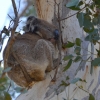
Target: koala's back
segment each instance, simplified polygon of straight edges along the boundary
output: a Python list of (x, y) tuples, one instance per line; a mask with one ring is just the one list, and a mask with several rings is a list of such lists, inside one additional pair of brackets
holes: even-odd
[(26, 80), (25, 76), (20, 66), (24, 67), (26, 70), (30, 78), (34, 81), (39, 81), (43, 80), (45, 76), (45, 72), (46, 70), (50, 71), (52, 66), (53, 66), (52, 61), (53, 63), (53, 57), (52, 57), (54, 49), (54, 47), (52, 43), (43, 39), (37, 35), (33, 34), (31, 34), (27, 33), (29, 34), (19, 35), (17, 36), (15, 41), (10, 51), (10, 53), (8, 59), (8, 66), (13, 68), (8, 72), (8, 76), (19, 85), (25, 87), (29, 85), (29, 84)]

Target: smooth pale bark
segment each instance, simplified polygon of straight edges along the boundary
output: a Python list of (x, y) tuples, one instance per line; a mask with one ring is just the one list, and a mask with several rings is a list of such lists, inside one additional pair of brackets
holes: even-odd
[[(20, 95), (16, 100), (49, 100), (47, 99), (54, 100), (63, 100), (63, 98), (67, 99), (68, 100), (78, 99), (79, 100), (88, 100), (88, 97), (90, 92), (95, 96), (96, 100), (100, 100), (100, 86), (99, 88), (100, 82), (100, 78), (99, 80), (100, 74), (100, 68), (96, 67), (93, 68), (93, 73), (91, 76), (90, 72), (91, 66), (90, 62), (87, 62), (83, 61), (80, 65), (80, 62), (76, 63), (73, 63), (71, 67), (65, 72), (62, 71), (64, 66), (67, 64), (63, 60), (63, 64), (60, 66), (59, 71), (57, 75), (57, 81), (53, 84), (50, 83), (51, 79), (51, 75), (53, 77), (55, 71), (49, 72), (46, 78), (47, 79), (43, 81), (35, 84), (32, 89), (30, 89), (27, 93), (23, 94)], [(87, 56), (91, 52), (95, 52), (93, 45), (92, 48), (90, 42), (84, 41), (85, 34), (86, 35), (80, 27), (77, 19), (76, 16), (74, 16), (72, 17), (67, 19), (61, 22), (62, 33), (63, 39), (64, 42), (69, 41), (67, 40), (74, 42), (76, 38), (81, 38), (83, 42), (82, 43), (82, 51), (83, 59), (86, 60)], [(57, 23), (55, 15), (57, 15), (57, 6), (55, 6), (55, 4), (54, 0), (34, 0), (35, 6), (37, 10), (37, 13), (38, 17), (43, 19), (47, 21), (52, 23), (52, 20), (57, 26)], [(63, 18), (64, 18), (75, 13), (77, 12), (75, 12), (70, 10), (65, 7), (65, 4), (67, 4), (68, 0), (57, 0), (57, 3), (60, 3), (60, 17)], [(69, 82), (75, 78), (76, 77), (80, 78), (87, 81), (85, 82), (77, 82), (77, 86), (76, 84), (72, 84), (69, 86), (65, 88), (64, 86), (59, 87), (59, 86), (62, 82), (62, 80), (66, 82)], [(74, 54), (74, 48), (70, 48), (72, 49), (67, 49), (67, 53), (65, 54)], [(66, 80), (66, 78), (68, 75), (70, 79), (68, 80)], [(78, 88), (81, 86), (84, 90)], [(96, 45), (96, 48), (100, 46)], [(46, 98), (44, 99), (44, 97), (48, 97)], [(85, 90), (88, 92), (83, 91)], [(89, 50), (90, 52), (88, 52)]]

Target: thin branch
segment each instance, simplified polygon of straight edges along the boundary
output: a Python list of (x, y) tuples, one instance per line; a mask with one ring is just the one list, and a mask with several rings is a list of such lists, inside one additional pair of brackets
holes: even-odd
[(13, 24), (13, 20), (11, 20), (8, 27), (9, 33), (11, 31), (11, 27)]
[(18, 11), (19, 12), (21, 1), (22, 0), (19, 0), (19, 4)]
[(53, 79), (52, 78), (51, 82), (55, 82), (56, 80), (56, 76), (58, 71), (59, 65), (61, 61), (61, 51), (62, 45), (61, 40), (62, 36), (61, 32), (62, 34), (61, 29), (61, 22), (59, 21), (60, 17), (60, 8), (59, 10), (60, 6), (60, 2), (58, 5), (56, 1), (57, 0), (54, 0), (54, 1), (58, 8), (58, 21), (60, 33), (59, 36), (59, 41), (57, 42), (60, 42), (56, 45), (58, 45), (59, 53), (57, 66)]
[(8, 13), (9, 18), (14, 21), (14, 20)]
[[(84, 7), (79, 11), (65, 18), (58, 20), (61, 21), (65, 20), (79, 13), (87, 7), (89, 5), (87, 5)], [(87, 3), (90, 4), (91, 2), (91, 0)]]
[(84, 7), (79, 11), (65, 18), (61, 19), (58, 20), (61, 21), (62, 21), (67, 19), (79, 13), (87, 7), (86, 5), (85, 7)]
[(11, 81), (7, 90), (7, 92), (8, 92), (11, 86)]
[[(18, 25), (19, 17), (18, 19), (18, 14), (15, 2), (16, 1), (12, 0), (12, 3), (14, 11), (15, 16), (14, 23), (13, 27), (11, 31), (11, 37), (7, 45), (7, 47), (5, 51), (4, 62), (4, 67), (5, 69), (8, 65), (7, 64), (8, 60), (9, 52), (15, 40), (14, 34), (16, 29)], [(5, 76), (5, 73), (3, 73), (2, 77)]]

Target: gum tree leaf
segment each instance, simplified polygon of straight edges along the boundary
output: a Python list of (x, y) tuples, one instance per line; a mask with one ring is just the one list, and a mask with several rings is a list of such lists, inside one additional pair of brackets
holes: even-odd
[(64, 47), (66, 48), (70, 48), (74, 46), (76, 44), (74, 43), (73, 43), (69, 41), (68, 42)]
[(89, 94), (89, 100), (95, 100), (94, 96), (91, 94)]
[(82, 13), (78, 13), (77, 16), (79, 23), (80, 27), (84, 26), (83, 25), (84, 19), (84, 13), (80, 12)]
[(63, 60), (65, 60), (65, 61), (70, 59), (74, 57), (73, 55), (69, 55), (65, 56)]
[(92, 66), (96, 66), (100, 65), (100, 57), (99, 57), (97, 58), (96, 58), (91, 62)]
[(7, 67), (7, 68), (2, 71), (4, 72), (9, 72), (10, 71), (12, 67)]
[(80, 0), (70, 0), (72, 1), (68, 2), (66, 6), (69, 7), (75, 6), (78, 5), (79, 1)]
[(60, 85), (61, 86), (66, 86), (66, 87), (70, 84), (63, 81), (62, 82)]
[(78, 56), (74, 59), (74, 62), (78, 62), (78, 61), (82, 60), (82, 57)]
[(7, 82), (7, 78), (6, 77), (2, 77), (1, 79), (0, 77), (0, 84), (5, 83)]
[(69, 83), (74, 84), (82, 79), (79, 78), (75, 78)]
[(5, 92), (4, 94), (5, 98), (4, 96), (5, 99), (3, 100), (12, 100), (11, 96), (10, 95), (8, 92)]
[(77, 55), (80, 55), (81, 48), (80, 47), (76, 47), (74, 51)]
[(77, 38), (76, 37), (76, 41), (75, 41), (77, 46), (81, 46), (81, 39)]
[(6, 90), (5, 86), (0, 86), (0, 91), (2, 91)]
[(99, 21), (98, 17), (94, 17), (93, 20), (93, 24), (96, 25), (97, 25)]
[(94, 31), (94, 26), (92, 22), (91, 21), (91, 17), (88, 15), (84, 15), (84, 20), (83, 25), (84, 27), (83, 28), (85, 32), (89, 33)]
[(70, 59), (67, 65), (67, 67), (66, 65), (63, 71), (65, 71), (69, 69), (72, 63), (72, 59)]
[(81, 10), (79, 7), (73, 6), (68, 8), (72, 9), (70, 10)]

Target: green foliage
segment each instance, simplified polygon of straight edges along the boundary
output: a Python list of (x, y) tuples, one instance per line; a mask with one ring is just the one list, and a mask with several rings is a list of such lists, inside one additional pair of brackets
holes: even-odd
[[(100, 26), (100, 0), (91, 0), (87, 2), (85, 1), (87, 0), (72, 0), (66, 4), (66, 7), (72, 10), (76, 10), (77, 12), (76, 14), (80, 27), (83, 28), (84, 32), (88, 33), (87, 34), (85, 38), (85, 40), (91, 42), (89, 43), (96, 45), (94, 44), (99, 44), (100, 46), (100, 37), (99, 33), (100, 27), (98, 29), (98, 26)], [(69, 61), (68, 62), (67, 66), (65, 66), (64, 71), (67, 71), (70, 67), (72, 63), (79, 62), (80, 60), (80, 64), (83, 60), (84, 61), (82, 58), (84, 55), (85, 54), (81, 55), (81, 50), (85, 48), (82, 48), (81, 45), (81, 41), (82, 43), (81, 39), (77, 38), (76, 39), (73, 43), (69, 41), (68, 40), (68, 44), (64, 47), (66, 48), (70, 48), (73, 47), (74, 49), (74, 54), (70, 54), (65, 57), (64, 58), (65, 61)], [(91, 63), (91, 67), (100, 66), (100, 50), (96, 49), (97, 53), (97, 57), (92, 60)], [(74, 78), (76, 79), (73, 79), (70, 83), (74, 84), (79, 81), (85, 82), (86, 82), (85, 80), (83, 81), (83, 80), (79, 78)], [(88, 92), (84, 90), (85, 92), (89, 93), (89, 100), (95, 100), (94, 96)], [(90, 60), (90, 56), (86, 61)], [(71, 17), (75, 15), (74, 13), (72, 16), (71, 14)], [(90, 55), (94, 55), (93, 53)], [(91, 52), (92, 51), (88, 52), (91, 53)], [(90, 71), (91, 73), (91, 70)]]
[(62, 86), (66, 86), (66, 87), (70, 84), (65, 82), (66, 81), (61, 81), (63, 82), (59, 85)]
[(77, 62), (83, 59), (82, 58), (81, 56), (77, 56), (74, 60), (74, 62)]
[(66, 6), (71, 9), (74, 10), (80, 10), (79, 5), (78, 7), (79, 1), (80, 0), (71, 0), (71, 2), (69, 2)]
[(80, 80), (80, 78), (75, 78), (69, 83), (74, 84)]
[(89, 94), (89, 100), (95, 100), (94, 96), (91, 94)]
[(84, 18), (84, 14), (85, 13), (81, 12), (77, 14), (77, 17), (81, 28), (83, 26)]
[(68, 60), (69, 60), (67, 65), (65, 66), (63, 71), (64, 71), (68, 70), (73, 62), (77, 62), (82, 60), (82, 58), (80, 54), (81, 50), (81, 41), (82, 43), (81, 39), (77, 38), (76, 39), (74, 43), (69, 41), (68, 42), (68, 43), (63, 47), (68, 48), (74, 47), (74, 51), (76, 55), (74, 55), (70, 54), (64, 57), (63, 60), (67, 61)]
[(71, 55), (65, 56), (63, 60), (65, 60), (65, 61), (70, 59), (74, 57), (72, 54)]
[(64, 48), (70, 48), (74, 46), (76, 44), (74, 43), (73, 43), (69, 41), (68, 41), (66, 45), (65, 44)]
[(75, 41), (77, 46), (81, 46), (81, 39), (77, 38), (76, 37), (76, 41)]
[(81, 47), (76, 46), (74, 52), (78, 55), (80, 55)]
[(27, 91), (27, 89), (19, 87), (17, 87), (13, 89), (18, 93), (26, 93)]
[[(99, 40), (100, 40), (99, 29), (98, 30), (97, 26), (100, 25), (100, 0), (94, 0), (90, 2), (89, 0), (88, 4), (85, 0), (72, 0), (66, 4), (66, 7), (70, 8), (72, 10), (77, 10), (77, 11), (76, 15), (79, 22), (80, 27), (84, 29), (83, 30), (87, 33), (87, 36), (85, 38), (86, 41), (89, 41), (95, 45), (97, 43), (99, 43), (100, 45)], [(65, 60), (69, 60), (71, 62), (70, 60), (72, 59), (73, 63), (74, 62), (82, 61), (81, 48), (82, 50), (81, 46), (81, 42), (83, 42), (78, 38), (76, 38), (75, 42), (72, 42), (74, 43), (68, 41), (68, 44), (64, 47), (68, 48), (73, 47), (75, 48), (74, 51), (76, 55), (76, 57), (71, 55), (69, 55), (63, 59)], [(97, 50), (96, 48), (97, 54), (97, 58), (94, 59), (91, 64), (93, 65), (91, 66), (98, 66), (100, 65), (99, 61), (100, 63), (100, 50)], [(78, 9), (73, 9), (73, 7), (76, 8), (80, 8)], [(68, 68), (69, 66), (71, 63), (69, 65), (69, 61), (68, 64)], [(67, 67), (66, 68), (67, 70)]]
[(87, 81), (80, 79), (82, 78), (74, 78), (70, 83), (70, 84), (74, 84), (78, 82), (79, 81), (87, 83), (85, 82)]
[(69, 69), (69, 67), (70, 67), (72, 63), (72, 59), (71, 59), (67, 62), (69, 63), (65, 66), (63, 71), (67, 71), (65, 70)]
[(9, 93), (8, 92), (4, 92), (4, 100), (12, 100), (12, 99)]
[(7, 67), (7, 68), (2, 71), (4, 72), (9, 72), (11, 69), (11, 67)]
[[(0, 100), (12, 100), (13, 97), (15, 97), (16, 92), (19, 93), (25, 93), (28, 91), (26, 89), (16, 86), (12, 81), (11, 82), (7, 76), (4, 76), (2, 77), (0, 77)], [(5, 72), (9, 72), (11, 69), (11, 67), (9, 67), (3, 70), (4, 69), (0, 67), (0, 72), (1, 76), (3, 76), (1, 75)]]
[(93, 0), (93, 1), (96, 5), (100, 6), (100, 0)]
[(100, 57), (96, 58), (92, 61), (92, 66), (100, 66)]
[(77, 6), (79, 2), (79, 0), (71, 0), (66, 6), (70, 8), (70, 7)]
[(1, 77), (0, 80), (0, 100), (12, 100), (11, 96), (7, 90), (9, 86), (9, 81), (7, 77)]

